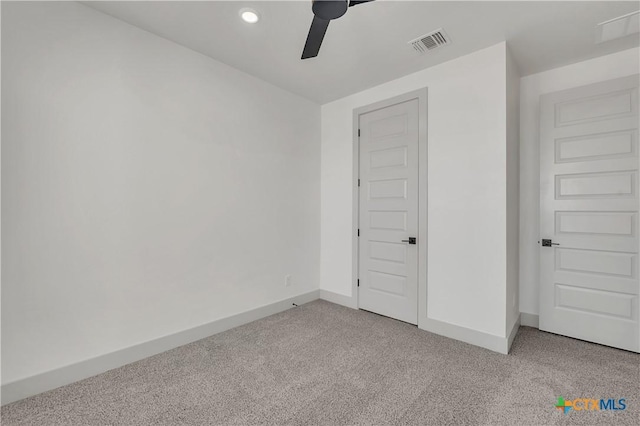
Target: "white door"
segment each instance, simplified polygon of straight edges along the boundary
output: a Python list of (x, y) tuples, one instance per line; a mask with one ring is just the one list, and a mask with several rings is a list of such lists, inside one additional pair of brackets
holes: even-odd
[(639, 351), (638, 304), (639, 287), (638, 272), (638, 75), (541, 96), (540, 125), (541, 218), (540, 227), (540, 329), (547, 331), (632, 351)]
[(418, 98), (359, 115), (360, 138), (359, 143), (360, 186), (359, 221), (359, 308), (374, 312), (417, 325), (418, 253), (418, 185), (419, 105)]

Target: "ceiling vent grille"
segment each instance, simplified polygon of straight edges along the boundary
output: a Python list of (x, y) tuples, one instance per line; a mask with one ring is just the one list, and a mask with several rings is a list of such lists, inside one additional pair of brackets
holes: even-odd
[(620, 38), (640, 32), (640, 11), (637, 11), (600, 23), (596, 26), (596, 42), (600, 43)]
[(439, 48), (443, 46), (447, 45), (451, 43), (450, 39), (447, 35), (442, 28), (441, 28), (430, 33), (426, 34), (408, 42), (417, 51), (421, 53)]

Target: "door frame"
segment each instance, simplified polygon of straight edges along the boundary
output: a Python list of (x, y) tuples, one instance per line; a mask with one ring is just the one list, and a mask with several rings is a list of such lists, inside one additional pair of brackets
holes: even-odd
[(353, 110), (353, 169), (352, 186), (353, 190), (352, 247), (352, 293), (356, 310), (360, 308), (359, 301), (358, 281), (359, 277), (359, 239), (358, 235), (360, 211), (359, 212), (360, 192), (358, 184), (360, 173), (360, 147), (358, 131), (360, 115), (391, 106), (416, 99), (418, 100), (419, 116), (418, 146), (419, 160), (418, 183), (418, 242), (417, 246), (418, 254), (418, 290), (417, 294), (418, 314), (418, 327), (423, 329), (426, 325), (427, 315), (427, 267), (428, 249), (427, 232), (428, 218), (427, 214), (428, 200), (428, 135), (427, 131), (428, 115), (428, 88), (420, 89), (360, 107)]

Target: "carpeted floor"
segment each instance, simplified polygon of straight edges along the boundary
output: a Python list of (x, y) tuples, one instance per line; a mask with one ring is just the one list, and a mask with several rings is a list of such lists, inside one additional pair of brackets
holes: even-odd
[[(640, 424), (640, 355), (541, 332), (522, 326), (516, 338), (510, 355), (506, 356), (422, 331), (413, 326), (373, 314), (346, 308), (323, 301), (317, 301), (49, 392), (2, 407), (2, 425), (243, 425), (247, 424), (302, 425), (392, 424), (447, 425), (478, 424), (488, 425), (607, 424)], [(572, 412), (566, 415), (553, 408), (559, 395), (567, 398), (627, 398), (626, 411)]]

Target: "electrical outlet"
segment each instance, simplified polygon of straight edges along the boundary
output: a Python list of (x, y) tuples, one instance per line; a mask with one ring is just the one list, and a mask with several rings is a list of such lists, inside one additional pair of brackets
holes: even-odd
[(290, 287), (292, 284), (291, 275), (286, 275), (285, 278), (285, 287)]

